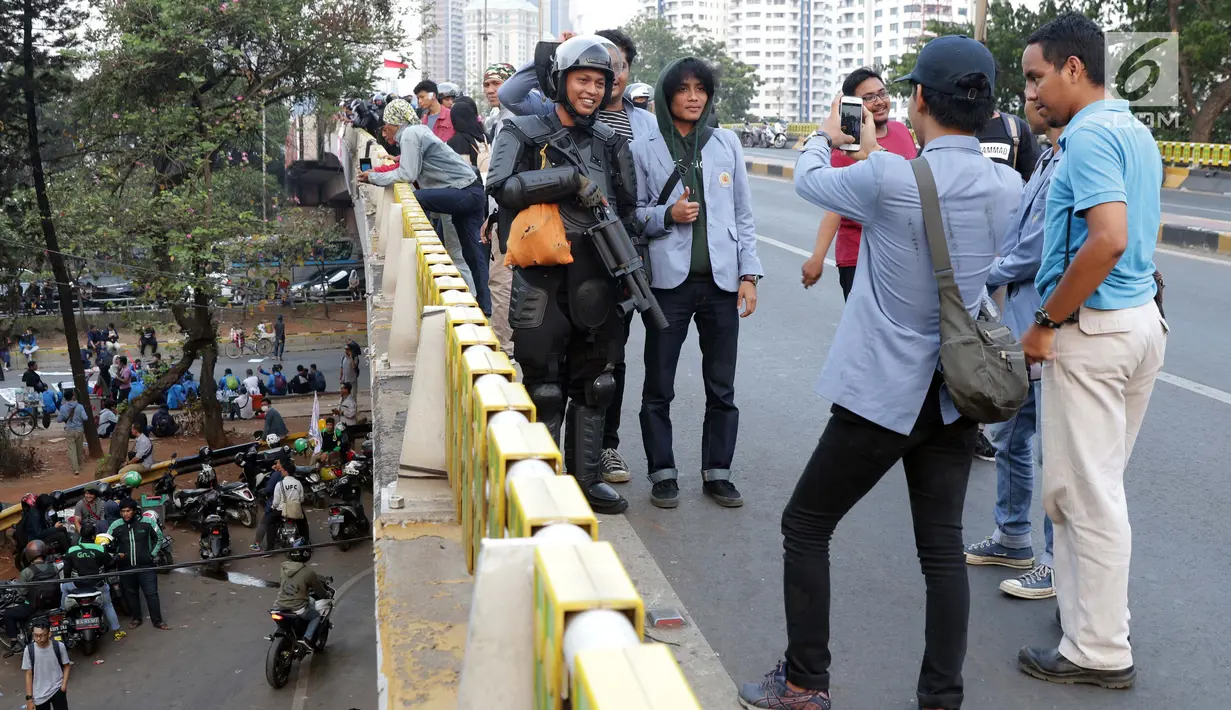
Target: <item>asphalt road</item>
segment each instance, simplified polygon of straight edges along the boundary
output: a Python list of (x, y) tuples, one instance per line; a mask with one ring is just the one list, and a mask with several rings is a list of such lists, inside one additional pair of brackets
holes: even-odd
[[(364, 541), (344, 553), (335, 548), (318, 548), (310, 564), (321, 576), (333, 576), (338, 598), (331, 618), (334, 623), (325, 652), (296, 664), (287, 686), (276, 691), (265, 681), (264, 664), (269, 642), (263, 638), (276, 628), (268, 613), (276, 596), (282, 555), (231, 562), (225, 568), (236, 582), (205, 577), (192, 572), (159, 576), (160, 607), (172, 631), (158, 631), (148, 622), (136, 630), (128, 630), (125, 617), (120, 622), (129, 635), (118, 643), (107, 638), (90, 659), (69, 651), (75, 666), (70, 677), (69, 696), (73, 708), (159, 708), (167, 710), (339, 710), (375, 708), (376, 700), (376, 638), (371, 544)], [(6, 708), (17, 708), (24, 693), (24, 677), (19, 656), (0, 661), (0, 688)], [(177, 562), (193, 560), (197, 533), (186, 529), (175, 533)], [(329, 541), (322, 510), (308, 509), (313, 541)], [(235, 553), (246, 552), (254, 531), (236, 526), (232, 530)]]
[[(1189, 192), (1165, 188), (1162, 192), (1162, 211), (1171, 219), (1164, 219), (1165, 223), (1180, 223), (1197, 227), (1231, 230), (1231, 195), (1220, 195), (1207, 193)], [(785, 149), (745, 148), (744, 152), (747, 157), (785, 164), (793, 164), (800, 153), (790, 148)]]
[[(1226, 424), (1231, 420), (1231, 376), (1226, 367), (1231, 338), (1225, 314), (1231, 299), (1231, 262), (1160, 253), (1156, 259), (1167, 280), (1166, 303), (1171, 333), (1165, 369), (1169, 381), (1159, 381), (1125, 480), (1135, 534), (1131, 592), (1138, 685), (1128, 692), (1053, 685), (1027, 678), (1015, 668), (1016, 651), (1025, 644), (1053, 644), (1059, 639), (1054, 600), (1025, 602), (1002, 595), (996, 585), (1012, 572), (1003, 568), (971, 567), (972, 612), (965, 674), (967, 707), (1014, 710), (1077, 706), (1091, 710), (1174, 708), (1201, 710), (1224, 707), (1231, 685), (1225, 642), (1231, 629), (1226, 610), (1231, 564), (1205, 546), (1231, 506), (1225, 473), (1231, 450)], [(723, 510), (702, 496), (698, 467), (703, 395), (695, 334), (689, 337), (679, 369), (673, 422), (682, 501), (677, 510), (660, 510), (648, 504), (649, 484), (641, 474), (620, 489), (630, 500), (629, 518), (736, 683), (759, 679), (782, 655), (786, 643), (782, 606), (780, 513), (828, 417), (829, 403), (811, 393), (844, 306), (834, 268), (825, 273), (819, 285), (805, 292), (798, 282), (802, 255), (762, 240), (757, 247), (765, 270), (756, 314), (742, 322), (736, 392), (742, 414), (734, 477), (748, 503), (741, 509)], [(841, 524), (833, 544), (833, 687), (837, 708), (911, 708), (922, 649), (924, 587), (915, 552), (905, 486), (899, 466)], [(761, 236), (810, 252), (819, 211), (796, 197), (789, 183), (754, 177), (752, 185)], [(629, 379), (622, 426), (622, 451), (635, 472), (645, 472), (638, 421), (643, 331), (638, 322), (629, 345)], [(966, 539), (974, 542), (993, 532), (994, 465), (975, 460), (966, 503)], [(1035, 501), (1036, 526), (1041, 531), (1041, 509)], [(1198, 395), (1200, 384), (1220, 390)]]

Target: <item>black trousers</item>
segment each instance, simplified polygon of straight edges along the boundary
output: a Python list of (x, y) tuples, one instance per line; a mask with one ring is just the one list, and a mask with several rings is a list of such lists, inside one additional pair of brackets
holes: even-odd
[(68, 710), (67, 696), (65, 690), (58, 690), (47, 702), (35, 705), (36, 710)]
[(963, 697), (962, 667), (966, 650), (969, 607), (969, 590), (963, 552), (962, 513), (977, 432), (976, 423), (963, 418), (945, 426), (939, 407), (940, 376), (935, 377), (911, 434), (897, 434), (834, 404), (831, 417), (783, 513), (784, 557), (784, 594), (788, 636), (787, 679), (807, 689), (829, 689), (830, 541), (838, 523), (899, 459), (903, 462), (909, 495), (918, 555), (926, 586), (925, 650), (917, 687), (919, 708), (960, 709)]
[(141, 597), (144, 597), (151, 621), (155, 626), (163, 622), (161, 612), (158, 588), (157, 573), (153, 570), (144, 570), (135, 574), (127, 574), (120, 577), (122, 589), (134, 621), (142, 621)]
[(668, 328), (662, 331), (647, 327), (644, 351), (645, 367), (640, 423), (648, 467), (651, 474), (675, 468), (670, 411), (680, 354), (689, 331), (690, 322), (695, 321), (702, 358), (702, 377), (706, 398), (701, 447), (702, 471), (729, 471), (733, 458), (738, 430), (739, 412), (734, 402), (734, 381), (736, 369), (739, 323), (738, 293), (725, 291), (717, 286), (710, 275), (687, 278), (679, 287), (671, 289), (653, 289), (654, 294), (668, 322)]

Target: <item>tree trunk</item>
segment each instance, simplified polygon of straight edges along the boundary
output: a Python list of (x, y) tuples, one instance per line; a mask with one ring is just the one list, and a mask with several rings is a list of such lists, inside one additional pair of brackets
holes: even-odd
[(126, 465), (131, 425), (137, 414), (156, 401), (187, 372), (196, 358), (200, 349), (206, 345), (201, 340), (190, 336), (185, 342), (183, 354), (179, 361), (152, 385), (146, 387), (142, 394), (130, 402), (120, 415), (112, 434), (106, 465), (101, 467), (98, 476), (100, 478), (113, 475)]
[(1231, 104), (1231, 79), (1225, 79), (1213, 88), (1196, 114), (1189, 140), (1194, 143), (1209, 143), (1213, 132), (1216, 120)]
[(39, 134), (33, 39), (33, 21), (35, 12), (32, 0), (23, 2), (23, 35), (22, 58), (24, 73), (23, 91), (26, 111), (28, 155), (47, 254), (57, 283), (61, 313), (66, 339), (76, 398), (83, 408), (87, 418), (84, 427), (90, 458), (103, 456), (90, 402), (89, 389), (80, 355), (80, 344), (73, 305), (73, 294), (67, 269), (59, 245), (51, 212), (43, 166)]
[(215, 376), (216, 366), (218, 355), (218, 348), (216, 340), (204, 348), (201, 354), (202, 360), (200, 396), (202, 405), (203, 425), (203, 435), (209, 445), (213, 448), (221, 448), (230, 444), (229, 440), (224, 430), (221, 406), (216, 397), (217, 391)]

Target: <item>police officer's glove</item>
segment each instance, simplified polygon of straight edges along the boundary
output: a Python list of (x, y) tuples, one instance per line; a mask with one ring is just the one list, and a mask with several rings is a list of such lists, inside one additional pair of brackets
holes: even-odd
[(605, 199), (599, 186), (587, 177), (579, 174), (577, 179), (578, 183), (577, 199), (580, 204), (587, 208), (593, 209), (605, 204)]

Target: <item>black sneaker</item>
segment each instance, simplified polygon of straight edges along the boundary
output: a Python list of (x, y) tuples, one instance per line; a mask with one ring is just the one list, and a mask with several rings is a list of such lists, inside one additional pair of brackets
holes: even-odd
[(616, 449), (608, 448), (601, 451), (601, 473), (603, 480), (607, 483), (624, 483), (630, 481), (630, 473), (627, 465)]
[(667, 479), (653, 484), (651, 495), (651, 501), (654, 506), (662, 508), (674, 508), (678, 506), (679, 499), (678, 498), (679, 491), (676, 479)]
[(994, 462), (996, 452), (994, 447), (981, 430), (978, 436), (975, 448), (975, 456), (980, 459), (990, 462)]
[(733, 484), (728, 480), (718, 480), (716, 481), (707, 481), (703, 483), (703, 487), (704, 493), (710, 496), (720, 505), (724, 507), (740, 507), (744, 504), (741, 495)]

